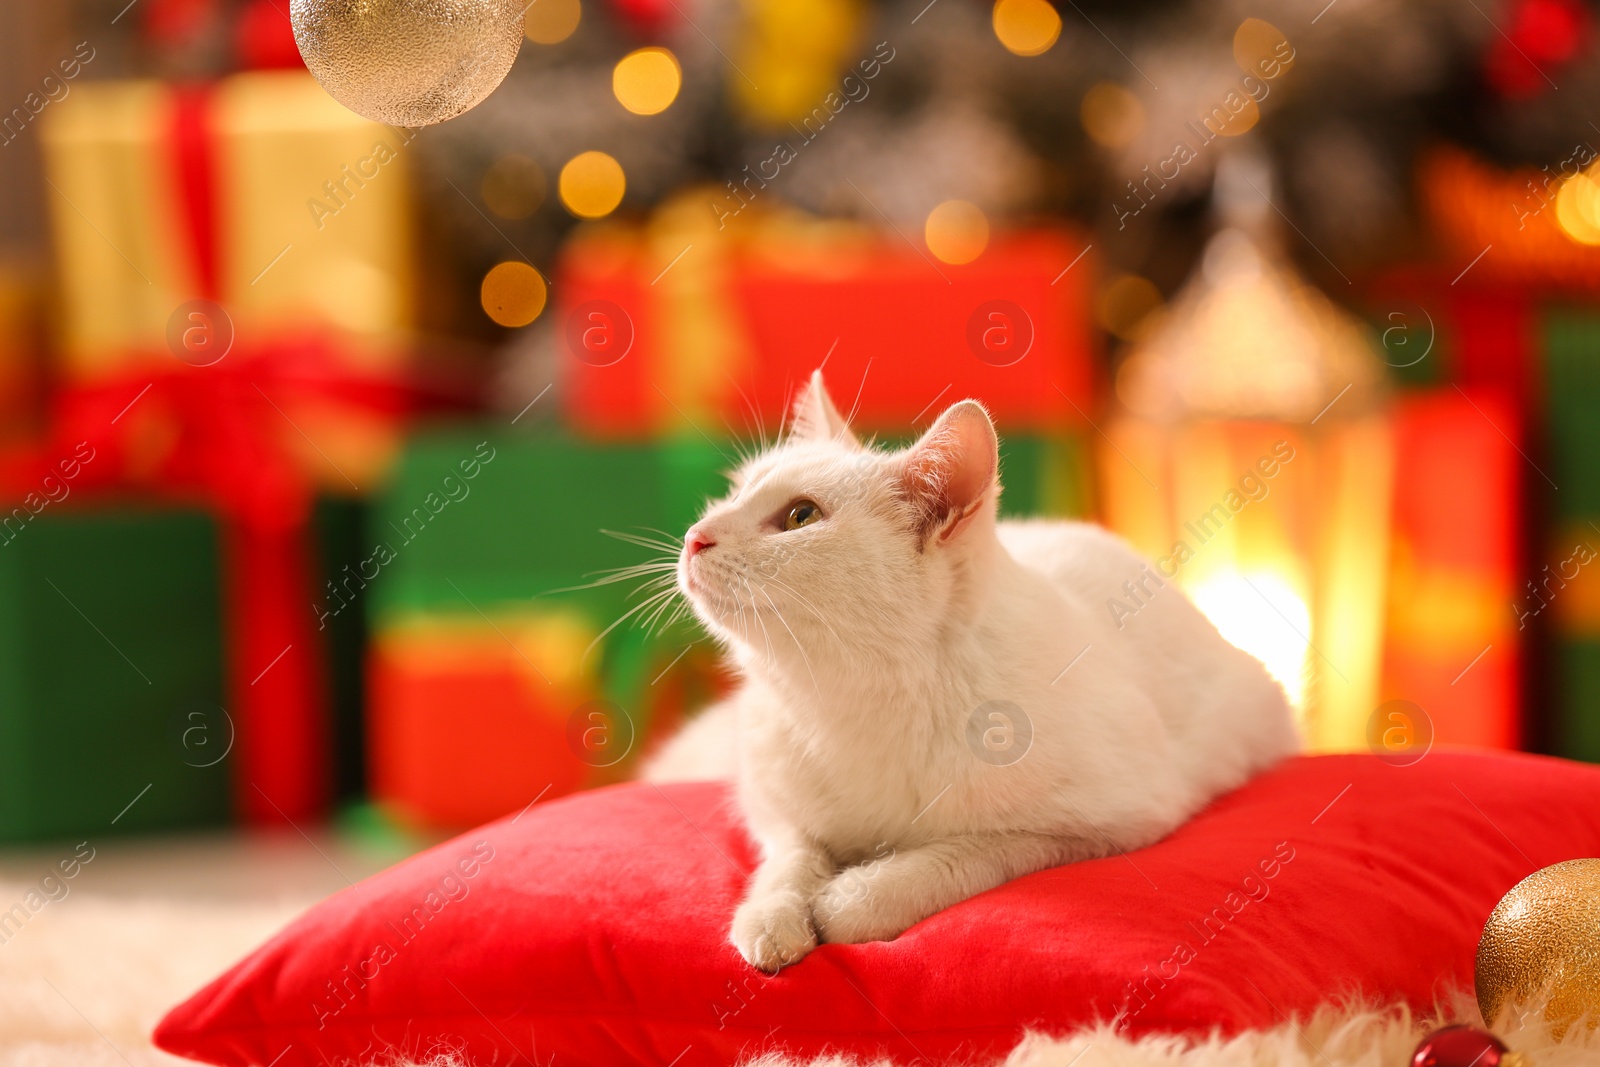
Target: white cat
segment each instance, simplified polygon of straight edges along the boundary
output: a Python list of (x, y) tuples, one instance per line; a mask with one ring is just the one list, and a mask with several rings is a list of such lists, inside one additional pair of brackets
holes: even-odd
[[(677, 583), (709, 630), (730, 649), (744, 682), (675, 737), (645, 773), (652, 780), (737, 776), (739, 801), (763, 859), (732, 922), (732, 941), (746, 960), (769, 973), (803, 958), (817, 943), (890, 939), (936, 911), (1016, 877), (1047, 867), (1145, 846), (1164, 836), (1214, 797), (1296, 750), (1298, 739), (1283, 691), (1258, 661), (1226, 642), (1179, 590), (1167, 586), (1123, 541), (1094, 525), (1056, 521), (996, 522), (998, 442), (985, 408), (970, 399), (953, 405), (911, 448), (893, 454), (862, 448), (829, 398), (818, 371), (798, 403), (789, 437), (733, 474), (733, 491), (688, 531), (677, 567)], [(1149, 599), (1139, 613), (1119, 621), (1107, 607), (1131, 580)]]

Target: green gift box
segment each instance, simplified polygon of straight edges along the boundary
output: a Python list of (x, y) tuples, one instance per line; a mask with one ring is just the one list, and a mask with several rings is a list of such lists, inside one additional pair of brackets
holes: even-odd
[(51, 504), (25, 522), (26, 509), (13, 510), (0, 538), (0, 840), (75, 838), (221, 823), (229, 816), (229, 760), (234, 726), (223, 705), (223, 654), (217, 533), (212, 519), (198, 512), (103, 505), (80, 507)]
[(1003, 437), (1000, 443), (1000, 476), (1002, 483), (1000, 513), (1002, 518), (1056, 517), (1087, 518), (1092, 512), (1092, 495), (1090, 489), (1090, 459), (1086, 442), (1077, 435), (1064, 434), (1055, 436), (1023, 435)]
[[(1550, 446), (1546, 469), (1558, 488), (1547, 495), (1558, 528), (1541, 567), (1531, 571), (1529, 587), (1517, 591), (1525, 611), (1549, 599), (1552, 609), (1547, 616), (1552, 642), (1553, 701), (1548, 740), (1556, 754), (1600, 763), (1600, 598), (1594, 592), (1596, 562), (1574, 568), (1573, 551), (1578, 544), (1600, 551), (1600, 427), (1593, 414), (1600, 406), (1600, 313), (1566, 308), (1547, 311), (1543, 324), (1545, 384)], [(1541, 490), (1545, 483), (1535, 476), (1532, 485)]]
[(1600, 515), (1600, 424), (1594, 417), (1600, 402), (1600, 313), (1561, 309), (1547, 313), (1544, 324), (1546, 396), (1550, 441), (1549, 475), (1560, 489), (1551, 493), (1550, 500), (1556, 516), (1593, 518)]
[(674, 542), (692, 522), (706, 498), (727, 489), (720, 472), (730, 463), (718, 447), (698, 438), (646, 444), (595, 443), (551, 431), (521, 435), (476, 425), (426, 431), (411, 438), (389, 487), (374, 508), (367, 529), (372, 551), (360, 573), (335, 583), (334, 594), (367, 596), (375, 627), (395, 616), (421, 611), (484, 613), (536, 604), (577, 611), (602, 629), (630, 606), (628, 582), (560, 593), (556, 591), (592, 582), (597, 572), (642, 562), (652, 550), (628, 545), (601, 531)]

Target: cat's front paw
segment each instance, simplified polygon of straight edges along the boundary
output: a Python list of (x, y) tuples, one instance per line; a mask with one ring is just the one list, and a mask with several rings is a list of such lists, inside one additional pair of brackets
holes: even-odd
[(878, 892), (873, 883), (873, 875), (866, 867), (846, 868), (833, 878), (812, 904), (812, 918), (821, 942), (848, 944), (894, 939), (916, 920), (907, 921), (895, 911), (883, 894)]
[(736, 911), (730, 939), (746, 961), (768, 974), (775, 974), (783, 967), (798, 962), (818, 944), (809, 906), (796, 893), (781, 893), (762, 898), (747, 899)]

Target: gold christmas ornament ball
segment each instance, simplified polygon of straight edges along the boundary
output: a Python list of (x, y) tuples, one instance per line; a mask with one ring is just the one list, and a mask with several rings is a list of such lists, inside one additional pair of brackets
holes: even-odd
[(332, 97), (357, 114), (391, 126), (418, 127), (447, 120), (475, 106), (501, 83), (516, 57), (523, 38), (524, 0), (290, 0), (290, 16), (299, 51), (310, 71)]
[(1496, 906), (1483, 930), (1476, 959), (1475, 980), (1477, 999), (1485, 1022), (1492, 1027), (1504, 1005), (1531, 1002), (1546, 997), (1545, 1016), (1557, 1037), (1577, 1018), (1587, 1015), (1591, 1028), (1600, 1018), (1600, 858), (1567, 860), (1539, 870), (1516, 885)]

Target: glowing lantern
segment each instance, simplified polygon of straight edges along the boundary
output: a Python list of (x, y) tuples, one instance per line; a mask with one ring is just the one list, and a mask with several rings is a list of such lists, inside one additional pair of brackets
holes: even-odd
[(1285, 688), (1300, 715), (1309, 748), (1321, 750), (1359, 748), (1378, 697), (1393, 455), (1384, 372), (1365, 327), (1333, 305), (1281, 259), (1266, 236), (1268, 172), (1244, 173), (1241, 159), (1219, 168), (1217, 200), (1226, 224), (1206, 247), (1201, 268), (1129, 352), (1116, 374), (1118, 412), (1106, 435), (1112, 446), (1101, 456), (1108, 522), (1152, 558), (1164, 579), (1176, 581), (1229, 640), (1260, 658)]

